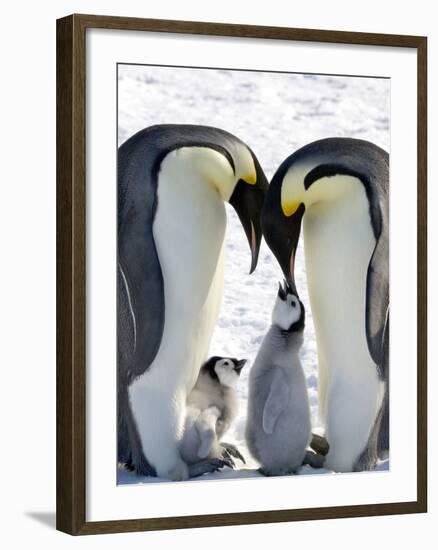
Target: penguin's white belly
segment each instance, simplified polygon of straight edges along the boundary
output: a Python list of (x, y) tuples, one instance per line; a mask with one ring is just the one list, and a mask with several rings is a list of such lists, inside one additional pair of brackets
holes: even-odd
[(368, 200), (362, 183), (357, 178), (341, 176), (341, 182), (335, 182), (336, 188), (340, 184), (345, 186), (345, 191), (338, 200), (316, 203), (307, 210), (303, 220), (305, 245), (305, 257), (309, 294), (317, 339), (319, 366), (319, 394), (320, 414), (325, 423), (330, 449), (326, 462), (327, 467), (339, 471), (351, 471), (355, 462), (365, 447), (382, 399), (381, 388), (376, 367), (369, 353), (366, 336), (366, 282), (368, 266), (376, 242), (371, 225)]
[(183, 172), (181, 166), (172, 154), (162, 163), (158, 184), (158, 205), (153, 226), (153, 233), (164, 282), (165, 321), (160, 348), (152, 364), (129, 388), (131, 406), (146, 457), (158, 471), (159, 475), (167, 476), (166, 465), (178, 460), (177, 446), (184, 428), (186, 397), (196, 382), (201, 364), (205, 361), (214, 327), (220, 308), (223, 290), (223, 244), (226, 225), (226, 215), (223, 201), (215, 191), (203, 181)]

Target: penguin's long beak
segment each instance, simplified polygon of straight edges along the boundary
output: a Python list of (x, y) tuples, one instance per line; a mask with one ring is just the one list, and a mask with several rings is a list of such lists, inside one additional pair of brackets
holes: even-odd
[(263, 234), (268, 245), (276, 257), (285, 277), (293, 292), (298, 295), (295, 282), (294, 268), (295, 266), (295, 257), (300, 235), (302, 219), (305, 211), (305, 207), (303, 203), (299, 204), (294, 213), (290, 216), (285, 215), (281, 207), (279, 199), (271, 183), (270, 191), (267, 195), (262, 214), (262, 222)]
[(241, 178), (237, 183), (229, 201), (238, 215), (243, 227), (250, 246), (252, 257), (250, 272), (251, 273), (256, 269), (262, 236), (262, 232), (260, 218), (266, 192), (268, 188), (267, 180), (263, 172), (259, 166), (256, 166), (257, 178), (255, 183), (248, 183)]

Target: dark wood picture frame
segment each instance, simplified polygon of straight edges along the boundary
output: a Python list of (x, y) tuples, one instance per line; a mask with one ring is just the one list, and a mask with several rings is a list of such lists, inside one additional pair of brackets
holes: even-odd
[[(427, 512), (427, 219), (427, 37), (255, 26), (83, 15), (71, 15), (57, 21), (57, 529), (75, 535), (227, 525), (282, 522), (303, 520)], [(97, 28), (284, 40), (400, 47), (417, 49), (418, 121), (417, 151), (418, 243), (417, 261), (418, 279), (418, 320), (417, 367), (418, 371), (417, 416), (418, 427), (417, 456), (417, 500), (408, 502), (208, 515), (91, 522), (86, 522), (86, 401), (86, 324), (86, 262), (85, 91), (85, 36), (87, 28)]]

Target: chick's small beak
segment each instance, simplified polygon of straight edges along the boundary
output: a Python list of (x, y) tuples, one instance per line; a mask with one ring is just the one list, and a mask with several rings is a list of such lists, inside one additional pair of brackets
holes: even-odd
[(237, 362), (234, 367), (234, 369), (239, 375), (240, 373), (247, 361), (247, 359), (242, 359), (244, 360), (237, 361)]

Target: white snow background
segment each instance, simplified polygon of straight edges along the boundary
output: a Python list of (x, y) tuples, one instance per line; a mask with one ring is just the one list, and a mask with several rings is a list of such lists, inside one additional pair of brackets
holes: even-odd
[[(390, 79), (207, 69), (128, 65), (118, 65), (118, 133), (119, 145), (139, 130), (155, 124), (174, 123), (215, 126), (236, 135), (254, 151), (269, 181), (282, 161), (297, 149), (314, 140), (336, 136), (366, 139), (389, 151)], [(237, 470), (226, 469), (197, 479), (220, 479), (256, 475), (257, 463), (252, 460), (245, 445), (244, 433), (248, 392), (248, 377), (252, 363), (270, 323), (272, 309), (282, 275), (274, 257), (263, 240), (257, 270), (249, 277), (250, 250), (242, 227), (232, 207), (227, 205), (228, 222), (226, 241), (225, 289), (222, 308), (212, 340), (210, 354), (245, 358), (249, 360), (242, 372), (238, 389), (240, 406), (239, 416), (223, 440), (236, 444), (247, 461), (246, 466), (237, 461)], [(318, 412), (317, 393), (318, 378), (316, 344), (312, 317), (307, 294), (302, 240), (298, 249), (295, 272), (298, 290), (306, 309), (306, 328), (301, 357), (307, 380), (314, 431), (322, 433)], [(139, 477), (119, 467), (118, 484), (159, 482), (157, 478)], [(301, 474), (328, 473), (327, 470), (315, 470), (307, 466), (300, 469)], [(377, 469), (387, 469), (389, 463), (382, 463)]]

